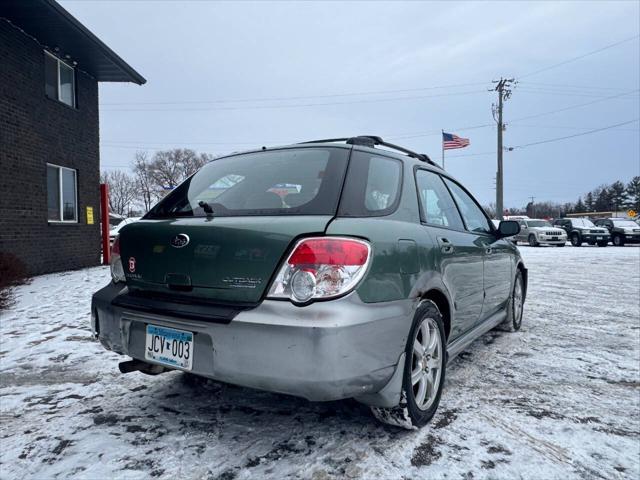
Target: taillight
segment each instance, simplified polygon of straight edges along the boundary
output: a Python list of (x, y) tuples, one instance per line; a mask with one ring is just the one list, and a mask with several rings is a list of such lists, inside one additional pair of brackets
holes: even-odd
[(110, 269), (112, 278), (114, 283), (125, 282), (126, 280), (123, 267), (122, 265), (120, 253), (119, 237), (117, 235), (111, 248), (111, 252)]
[(344, 294), (353, 289), (365, 274), (371, 255), (370, 245), (366, 241), (340, 237), (320, 237), (304, 239), (297, 243), (294, 249), (280, 269), (269, 291), (268, 298), (288, 298), (297, 303), (305, 303), (312, 300), (333, 298)]

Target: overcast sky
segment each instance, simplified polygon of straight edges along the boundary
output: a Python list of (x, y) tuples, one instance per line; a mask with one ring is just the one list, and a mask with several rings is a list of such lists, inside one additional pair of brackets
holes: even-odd
[[(136, 150), (186, 147), (217, 154), (256, 147), (330, 137), (375, 134), (441, 160), (440, 129), (470, 138), (470, 148), (447, 151), (446, 168), (486, 204), (495, 200), (496, 132), (490, 108), (496, 97), (491, 81), (503, 76), (521, 79), (505, 107), (505, 146), (515, 146), (571, 135), (640, 118), (640, 39), (640, 1), (537, 2), (327, 2), (99, 1), (61, 0), (59, 2), (147, 79), (147, 84), (100, 84), (102, 169), (128, 167)], [(523, 206), (532, 194), (538, 200), (571, 201), (600, 184), (640, 175), (640, 130), (637, 122), (589, 135), (517, 149), (505, 154), (505, 206)], [(534, 72), (627, 39), (621, 44), (555, 68)], [(538, 114), (586, 103), (591, 104), (547, 115)]]

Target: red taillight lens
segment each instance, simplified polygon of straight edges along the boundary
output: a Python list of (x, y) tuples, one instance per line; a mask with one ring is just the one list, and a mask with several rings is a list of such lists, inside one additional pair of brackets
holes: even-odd
[(287, 262), (292, 265), (304, 265), (315, 264), (352, 266), (353, 265), (364, 265), (368, 259), (369, 247), (360, 241), (345, 239), (308, 239), (299, 244)]
[(362, 240), (339, 237), (322, 237), (305, 239), (299, 242), (278, 273), (269, 291), (269, 298), (288, 298), (298, 303), (304, 303), (316, 299), (327, 299), (342, 295), (352, 290), (365, 274), (370, 258), (370, 247), (368, 243)]
[(120, 253), (119, 236), (116, 236), (114, 242), (111, 247), (111, 254), (114, 255), (118, 255), (119, 257)]
[(125, 282), (126, 280), (121, 260), (119, 235), (118, 237), (117, 235), (111, 248), (111, 252), (110, 269), (112, 278), (115, 283), (121, 282)]

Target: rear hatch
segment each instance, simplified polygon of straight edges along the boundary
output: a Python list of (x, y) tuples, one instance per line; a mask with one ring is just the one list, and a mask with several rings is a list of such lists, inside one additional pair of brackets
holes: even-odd
[[(254, 304), (259, 302), (268, 287), (271, 278), (293, 240), (302, 235), (323, 233), (332, 216), (255, 216), (251, 217), (215, 218), (211, 221), (201, 218), (183, 218), (171, 220), (144, 220), (127, 227), (121, 234), (121, 254), (128, 285), (132, 291), (146, 291), (199, 298), (224, 303)], [(178, 236), (189, 239), (185, 246), (176, 248), (171, 241)]]
[(350, 149), (331, 146), (313, 147), (309, 146), (281, 149), (240, 155), (214, 160), (178, 187), (159, 203), (140, 221), (124, 227), (120, 233), (120, 251), (127, 283), (131, 291), (161, 294), (224, 303), (254, 305), (260, 302), (289, 247), (298, 237), (323, 233), (336, 212)]

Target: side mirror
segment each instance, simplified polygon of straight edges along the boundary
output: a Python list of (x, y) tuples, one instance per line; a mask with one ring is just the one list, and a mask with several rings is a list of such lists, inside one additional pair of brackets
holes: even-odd
[(510, 237), (516, 235), (520, 232), (521, 226), (517, 221), (508, 220), (506, 221), (501, 221), (498, 228), (498, 237), (501, 238)]
[(522, 225), (521, 228), (522, 229), (527, 229), (528, 227), (526, 225)]

